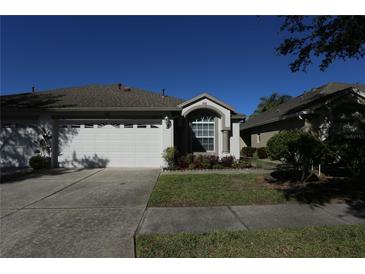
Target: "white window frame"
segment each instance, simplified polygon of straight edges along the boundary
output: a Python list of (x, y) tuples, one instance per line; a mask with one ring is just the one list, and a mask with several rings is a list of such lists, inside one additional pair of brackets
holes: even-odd
[[(215, 152), (215, 117), (212, 115), (208, 115), (202, 114), (193, 121), (190, 123), (193, 125), (197, 125), (201, 124), (201, 125), (205, 124), (209, 125), (209, 124), (213, 125), (213, 135), (211, 136), (204, 135), (200, 136), (195, 136), (195, 138), (199, 140), (205, 138), (214, 140), (213, 141), (213, 149), (211, 150), (206, 150), (206, 152)], [(212, 118), (211, 119), (211, 120), (206, 121), (202, 120), (206, 117)], [(209, 131), (209, 126), (208, 128), (208, 133)], [(195, 134), (194, 130), (193, 133)], [(201, 120), (198, 120), (199, 119)]]
[(257, 133), (257, 143), (259, 144), (261, 140), (261, 136), (260, 133)]

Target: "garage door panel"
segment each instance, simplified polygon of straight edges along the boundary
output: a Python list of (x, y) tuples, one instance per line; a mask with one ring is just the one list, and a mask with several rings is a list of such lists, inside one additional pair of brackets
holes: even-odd
[(161, 166), (162, 140), (162, 136), (161, 125), (155, 125), (152, 127), (148, 124), (146, 128), (138, 128), (136, 124), (132, 128), (116, 127), (109, 125), (104, 125), (101, 127), (95, 126), (92, 128), (85, 128), (83, 124), (78, 128), (73, 128), (73, 136), (62, 145), (60, 149), (61, 153), (59, 157), (59, 162), (61, 166), (84, 166), (89, 163), (94, 164), (106, 163), (106, 166), (147, 167), (157, 167)]
[(152, 154), (161, 153), (159, 148), (157, 147), (158, 144), (155, 145), (157, 146), (151, 146), (136, 147), (135, 149), (135, 153), (139, 155), (142, 154)]
[(154, 165), (154, 159), (150, 158), (137, 158), (136, 161), (136, 166), (144, 166), (149, 167)]
[(152, 135), (158, 135), (161, 133), (158, 130), (154, 129), (136, 129), (136, 135), (147, 135), (145, 134)]

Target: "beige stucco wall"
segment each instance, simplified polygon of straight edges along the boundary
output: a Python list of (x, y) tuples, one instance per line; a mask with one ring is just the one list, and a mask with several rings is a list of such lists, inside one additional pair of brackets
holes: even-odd
[[(297, 118), (293, 118), (283, 121), (281, 121), (267, 125), (248, 130), (241, 131), (241, 136), (240, 140), (241, 148), (246, 146), (257, 147), (255, 148), (262, 147), (266, 147), (267, 143), (271, 137), (282, 130), (294, 129), (298, 129), (304, 127), (304, 121)], [(259, 143), (257, 137), (260, 133), (260, 141)]]
[[(254, 147), (258, 148), (259, 147), (266, 147), (267, 143), (271, 137), (278, 133), (279, 131), (277, 130), (275, 131), (270, 131), (259, 133), (257, 133), (251, 134), (251, 146)], [(258, 140), (258, 135), (260, 135), (260, 140)]]
[(240, 140), (240, 149), (244, 148), (242, 147), (247, 147), (248, 145), (248, 143), (247, 145), (241, 136), (239, 142)]

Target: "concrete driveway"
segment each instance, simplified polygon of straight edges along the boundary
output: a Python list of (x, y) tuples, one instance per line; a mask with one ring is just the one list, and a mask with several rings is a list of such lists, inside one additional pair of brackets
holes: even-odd
[(108, 168), (106, 169), (56, 170), (49, 173), (26, 179), (0, 185), (0, 257), (134, 257), (133, 235), (139, 223), (159, 173), (158, 169), (136, 169)]

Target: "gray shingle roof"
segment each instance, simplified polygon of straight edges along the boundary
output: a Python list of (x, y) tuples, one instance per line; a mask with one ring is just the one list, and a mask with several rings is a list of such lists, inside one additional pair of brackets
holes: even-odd
[(302, 110), (309, 105), (319, 101), (324, 98), (337, 92), (345, 90), (351, 88), (358, 88), (363, 91), (365, 91), (365, 84), (358, 84), (340, 83), (332, 82), (314, 89), (299, 96), (295, 97), (284, 103), (270, 110), (254, 116), (251, 116), (245, 123), (241, 124), (241, 130), (251, 128), (262, 125), (267, 124), (281, 120), (286, 118), (286, 116), (297, 112)]
[(1, 108), (31, 109), (38, 108), (64, 108), (71, 109), (94, 108), (111, 108), (115, 107), (128, 108), (157, 108), (176, 107), (186, 100), (170, 96), (164, 96), (160, 93), (150, 92), (135, 88), (130, 88), (123, 86), (119, 88), (118, 84), (113, 84), (109, 85), (92, 85), (77, 87), (60, 89), (31, 93), (27, 93), (1, 96)]

